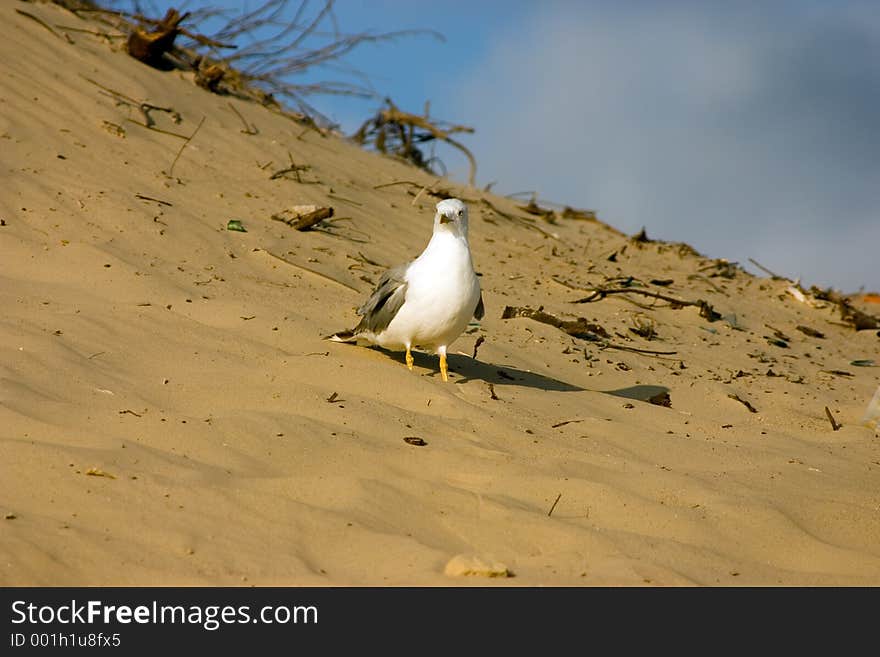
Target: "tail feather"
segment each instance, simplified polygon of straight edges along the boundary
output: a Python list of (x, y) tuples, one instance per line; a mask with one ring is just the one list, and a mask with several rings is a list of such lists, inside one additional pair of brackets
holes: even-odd
[(357, 337), (353, 330), (344, 330), (325, 337), (324, 339), (336, 342), (345, 343), (352, 343), (357, 341)]

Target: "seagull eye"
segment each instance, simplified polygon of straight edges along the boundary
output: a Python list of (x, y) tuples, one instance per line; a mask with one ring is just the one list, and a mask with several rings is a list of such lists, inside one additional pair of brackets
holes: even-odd
[(459, 217), (463, 216), (463, 211), (461, 210), (460, 209), (457, 213)]

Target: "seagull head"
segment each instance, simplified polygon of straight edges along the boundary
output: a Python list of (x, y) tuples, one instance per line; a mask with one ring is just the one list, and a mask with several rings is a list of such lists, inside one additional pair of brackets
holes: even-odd
[(444, 230), (466, 239), (468, 231), (468, 212), (467, 207), (460, 199), (446, 199), (439, 202), (436, 206), (437, 212), (435, 216), (434, 227), (434, 233)]

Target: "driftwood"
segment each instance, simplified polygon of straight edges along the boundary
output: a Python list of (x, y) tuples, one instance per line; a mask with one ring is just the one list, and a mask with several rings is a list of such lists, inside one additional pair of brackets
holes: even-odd
[(299, 231), (304, 231), (308, 230), (325, 219), (331, 218), (335, 210), (331, 207), (321, 207), (313, 205), (304, 205), (302, 206), (293, 206), (277, 214), (273, 214), (271, 218), (276, 221), (284, 223)]
[[(181, 14), (177, 9), (169, 8), (163, 19), (156, 21), (149, 20), (143, 17), (136, 17), (142, 25), (135, 27), (129, 36), (127, 44), (127, 52), (134, 58), (156, 68), (169, 68), (168, 63), (164, 57), (173, 50), (176, 37), (184, 31), (180, 26), (181, 22), (189, 17), (190, 13)], [(153, 28), (149, 32), (142, 24), (152, 24)]]
[(505, 306), (501, 319), (507, 319), (523, 317), (553, 326), (576, 338), (597, 342), (602, 341), (602, 339), (610, 337), (607, 331), (600, 325), (588, 322), (585, 318), (580, 317), (573, 321), (569, 320), (563, 320), (543, 311), (543, 307), (537, 310), (521, 307)]

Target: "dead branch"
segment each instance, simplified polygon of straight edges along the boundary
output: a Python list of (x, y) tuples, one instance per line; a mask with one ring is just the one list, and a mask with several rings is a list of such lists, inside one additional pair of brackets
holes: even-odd
[(442, 199), (451, 198), (455, 196), (450, 189), (444, 188), (436, 187), (436, 183), (427, 186), (413, 181), (394, 181), (392, 182), (376, 185), (372, 188), (375, 190), (403, 184), (419, 188), (420, 192), (424, 192), (433, 197)]
[(616, 344), (606, 340), (610, 336), (602, 326), (591, 322), (582, 317), (572, 320), (564, 320), (543, 311), (543, 306), (536, 310), (525, 307), (506, 306), (502, 314), (502, 319), (508, 319), (522, 317), (553, 326), (574, 337), (599, 344), (602, 349), (613, 349), (648, 355), (675, 355), (676, 351), (661, 351), (640, 349)]
[(749, 261), (758, 268), (770, 276), (772, 280), (781, 280), (785, 281), (792, 282), (789, 278), (776, 274), (753, 259), (749, 257)]
[[(221, 73), (211, 89), (217, 92), (244, 95), (267, 105), (278, 105), (273, 96), (284, 97), (302, 112), (298, 120), (310, 120), (315, 116), (325, 125), (331, 125), (330, 121), (306, 101), (306, 97), (317, 94), (336, 94), (364, 97), (376, 97), (369, 85), (339, 81), (325, 81), (314, 83), (291, 82), (292, 78), (310, 69), (331, 66), (362, 80), (366, 76), (342, 63), (342, 58), (363, 44), (382, 42), (413, 35), (430, 35), (443, 40), (439, 33), (428, 30), (406, 30), (374, 34), (370, 32), (343, 34), (337, 29), (332, 0), (324, 0), (313, 12), (307, 0), (301, 0), (294, 10), (292, 0), (266, 0), (253, 10), (230, 20), (211, 37), (220, 42), (245, 42), (244, 46), (231, 55), (219, 57), (212, 51), (198, 51), (197, 55), (219, 68), (213, 72)], [(323, 28), (329, 21), (332, 31)]]
[[(337, 94), (364, 97), (377, 97), (368, 83), (332, 80), (306, 83), (296, 81), (294, 77), (319, 67), (331, 68), (363, 81), (367, 77), (341, 60), (356, 48), (367, 43), (377, 43), (415, 35), (428, 35), (444, 41), (442, 34), (429, 30), (407, 30), (381, 33), (363, 32), (345, 35), (337, 29), (332, 0), (324, 0), (316, 6), (305, 0), (264, 0), (253, 10), (230, 17), (231, 11), (212, 8), (182, 14), (172, 9), (160, 20), (140, 14), (97, 8), (88, 3), (71, 0), (53, 0), (63, 3), (77, 14), (90, 12), (117, 18), (116, 27), (130, 36), (129, 51), (157, 68), (181, 68), (194, 71), (196, 83), (215, 93), (232, 95), (257, 102), (296, 121), (310, 125), (322, 134), (333, 123), (306, 100), (310, 95)], [(217, 18), (225, 20), (223, 26), (212, 35), (205, 35), (188, 28), (185, 24)], [(276, 100), (276, 96), (289, 102), (298, 112), (288, 111)], [(219, 50), (237, 49), (233, 55), (225, 55)], [(328, 23), (332, 25), (332, 31), (323, 27)]]
[(636, 294), (668, 302), (672, 309), (678, 309), (689, 306), (700, 307), (700, 316), (711, 322), (721, 319), (721, 315), (707, 302), (703, 300), (689, 301), (675, 298), (670, 296), (636, 288), (597, 288), (588, 296), (574, 301), (571, 303), (589, 303), (601, 300), (612, 294)]
[(543, 311), (543, 306), (536, 310), (525, 307), (506, 306), (500, 319), (507, 319), (523, 317), (553, 326), (574, 337), (594, 342), (601, 342), (603, 338), (610, 337), (607, 331), (600, 325), (588, 322), (585, 318), (580, 317), (573, 321), (561, 319)]
[(474, 187), (477, 166), (475, 157), (466, 147), (450, 136), (459, 133), (473, 133), (474, 129), (468, 126), (449, 124), (431, 120), (427, 115), (421, 116), (402, 111), (389, 99), (385, 99), (386, 106), (365, 122), (351, 138), (360, 145), (372, 144), (377, 151), (396, 155), (427, 171), (434, 172), (424, 154), (417, 145), (436, 140), (442, 141), (457, 149), (465, 155), (469, 162), (469, 184)]

